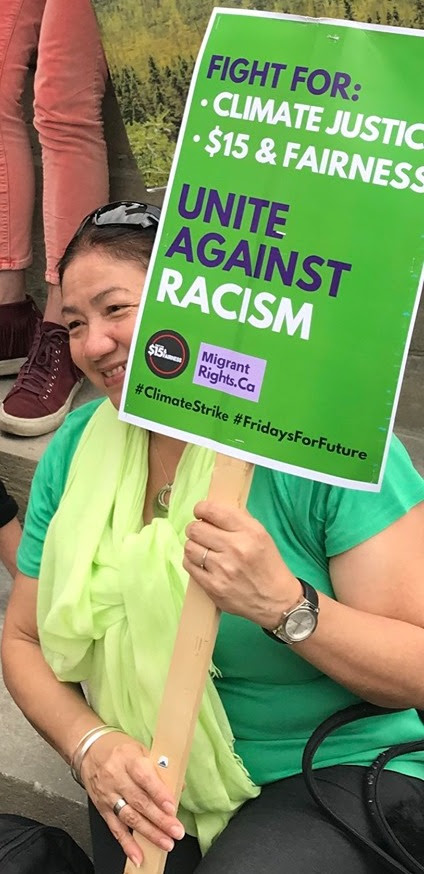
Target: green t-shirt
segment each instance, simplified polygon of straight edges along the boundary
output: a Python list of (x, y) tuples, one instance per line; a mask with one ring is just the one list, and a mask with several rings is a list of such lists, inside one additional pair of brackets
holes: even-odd
[[(304, 744), (316, 726), (332, 713), (358, 700), (355, 696), (309, 664), (289, 648), (273, 641), (255, 624), (236, 616), (223, 613), (214, 654), (214, 661), (221, 675), (216, 683), (236, 740), (235, 746), (255, 782), (262, 784), (299, 772)], [(383, 530), (424, 498), (424, 482), (415, 470), (403, 445), (393, 437), (381, 493), (362, 492), (326, 485), (261, 467), (256, 468), (247, 508), (271, 534), (289, 568), (295, 575), (308, 581), (320, 591), (334, 597), (328, 570), (329, 558), (351, 548)], [(71, 413), (51, 441), (37, 468), (33, 481), (22, 541), (18, 553), (18, 566), (21, 572), (38, 578), (43, 545), (47, 528), (63, 493), (71, 461), (85, 426), (101, 401), (96, 400)], [(419, 739), (423, 734), (423, 727), (415, 711), (409, 710), (362, 721), (343, 728), (324, 742), (316, 758), (316, 766), (323, 767), (343, 763), (367, 765), (384, 749), (393, 744)], [(394, 760), (393, 769), (424, 779), (424, 755), (419, 753)]]

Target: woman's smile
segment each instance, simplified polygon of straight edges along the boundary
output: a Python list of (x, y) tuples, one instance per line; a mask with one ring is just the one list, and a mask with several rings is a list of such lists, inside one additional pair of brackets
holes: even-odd
[(106, 369), (101, 371), (103, 377), (104, 383), (106, 388), (124, 383), (123, 382), (126, 370), (126, 361), (125, 363), (116, 365), (111, 368)]

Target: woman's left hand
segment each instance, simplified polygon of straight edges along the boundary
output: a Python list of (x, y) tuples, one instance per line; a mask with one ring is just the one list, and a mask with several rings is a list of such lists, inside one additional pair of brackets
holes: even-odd
[(197, 521), (192, 522), (185, 528), (188, 539), (185, 546), (183, 566), (194, 580), (202, 587), (221, 610), (244, 617), (268, 629), (274, 628), (280, 623), (283, 613), (294, 605), (302, 594), (300, 583), (286, 566), (274, 542), (263, 526), (246, 511), (225, 507), (213, 501), (202, 501), (195, 506), (194, 513)]

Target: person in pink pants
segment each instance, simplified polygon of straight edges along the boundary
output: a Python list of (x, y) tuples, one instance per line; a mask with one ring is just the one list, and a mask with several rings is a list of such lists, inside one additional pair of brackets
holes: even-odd
[[(108, 172), (101, 111), (107, 73), (107, 69), (97, 24), (90, 0), (0, 0), (0, 376), (18, 374), (16, 381), (0, 408), (0, 429), (27, 437), (52, 431), (61, 423), (82, 383), (82, 375), (71, 362), (67, 330), (63, 327), (56, 265), (83, 216), (108, 199)], [(41, 143), (43, 168), (43, 212), (46, 261), (47, 301), (43, 319), (31, 296), (26, 293), (25, 270), (32, 260), (31, 231), (34, 200), (34, 169), (27, 129), (22, 113), (21, 100), (30, 59), (38, 46), (38, 57), (34, 87), (34, 123)]]

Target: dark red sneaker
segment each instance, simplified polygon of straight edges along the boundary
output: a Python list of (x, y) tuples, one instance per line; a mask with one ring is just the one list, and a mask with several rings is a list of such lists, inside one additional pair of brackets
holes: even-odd
[(73, 398), (83, 384), (83, 375), (73, 363), (70, 355), (68, 332), (63, 326), (46, 321), (37, 327), (32, 347), (28, 359), (21, 369), (14, 385), (9, 392), (0, 408), (0, 429), (21, 436), (36, 436), (47, 433), (57, 428), (63, 421), (71, 406)]
[(34, 337), (37, 325), (42, 321), (42, 314), (31, 297), (27, 295), (25, 300), (20, 302), (0, 304), (0, 376), (4, 376), (18, 374), (21, 367), (28, 357)]

